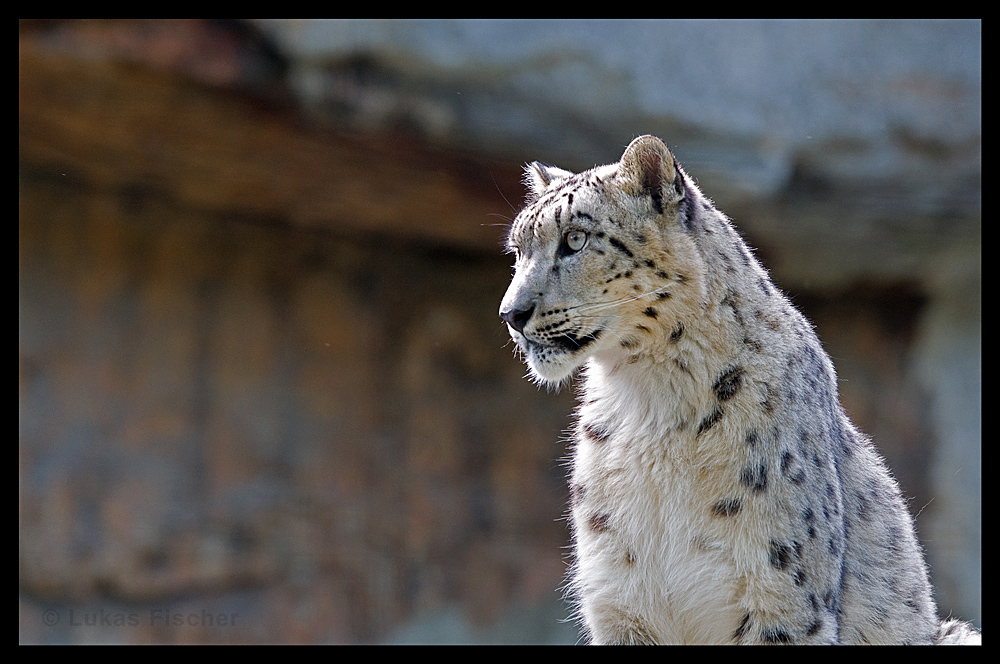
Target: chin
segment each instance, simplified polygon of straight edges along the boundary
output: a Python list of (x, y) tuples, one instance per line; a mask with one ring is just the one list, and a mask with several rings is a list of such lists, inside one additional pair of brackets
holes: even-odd
[(583, 362), (583, 358), (579, 358), (568, 356), (559, 358), (555, 360), (549, 359), (543, 361), (531, 355), (528, 360), (528, 365), (533, 381), (550, 389), (558, 390), (564, 385), (568, 385), (574, 373)]

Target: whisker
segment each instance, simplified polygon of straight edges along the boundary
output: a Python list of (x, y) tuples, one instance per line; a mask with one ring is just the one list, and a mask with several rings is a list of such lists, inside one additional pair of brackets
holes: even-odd
[(569, 310), (590, 312), (621, 305), (654, 295), (666, 292), (666, 287), (661, 287), (633, 296), (620, 298), (603, 302), (588, 303), (569, 308)]
[(506, 197), (496, 182), (491, 170), (488, 169), (491, 179), (494, 185), (498, 192), (514, 213), (518, 211), (510, 202)]
[(504, 220), (507, 223), (501, 224), (483, 224), (481, 225), (495, 226), (499, 226), (508, 227), (513, 223), (514, 219), (500, 213), (490, 212), (485, 216), (497, 217)]

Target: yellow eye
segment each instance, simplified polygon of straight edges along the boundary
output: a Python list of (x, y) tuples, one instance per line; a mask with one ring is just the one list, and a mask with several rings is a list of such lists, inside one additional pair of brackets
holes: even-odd
[(587, 241), (587, 234), (582, 231), (571, 231), (566, 234), (565, 239), (566, 246), (573, 251), (578, 251), (584, 247)]

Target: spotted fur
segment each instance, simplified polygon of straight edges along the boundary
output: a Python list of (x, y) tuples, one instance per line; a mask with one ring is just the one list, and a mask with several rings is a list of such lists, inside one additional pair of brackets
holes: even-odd
[(853, 427), (839, 404), (834, 368), (809, 324), (772, 283), (727, 219), (703, 196), (660, 140), (646, 135), (630, 143), (619, 162), (577, 174), (535, 162), (525, 169), (530, 198), (508, 234), (516, 271), (500, 310), (536, 381), (560, 385), (582, 366), (582, 397), (577, 416), (570, 487), (575, 556), (569, 585), (587, 636), (593, 643), (732, 643), (749, 644), (962, 642), (977, 636), (966, 623), (939, 621), (910, 515), (897, 486), (869, 440)]

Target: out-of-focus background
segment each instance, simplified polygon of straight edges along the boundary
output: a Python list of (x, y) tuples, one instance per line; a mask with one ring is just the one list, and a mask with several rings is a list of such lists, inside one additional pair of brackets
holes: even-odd
[(579, 636), (560, 593), (568, 551), (565, 429), (573, 406), (572, 389), (551, 395), (528, 382), (496, 312), (511, 271), (500, 237), (522, 202), (521, 167), (533, 159), (576, 170), (614, 161), (632, 138), (645, 132), (661, 136), (707, 193), (737, 224), (779, 284), (811, 319), (838, 369), (844, 406), (886, 455), (916, 515), (942, 612), (981, 623), (981, 25), (980, 21), (19, 20), (19, 640), (23, 643), (575, 643)]

